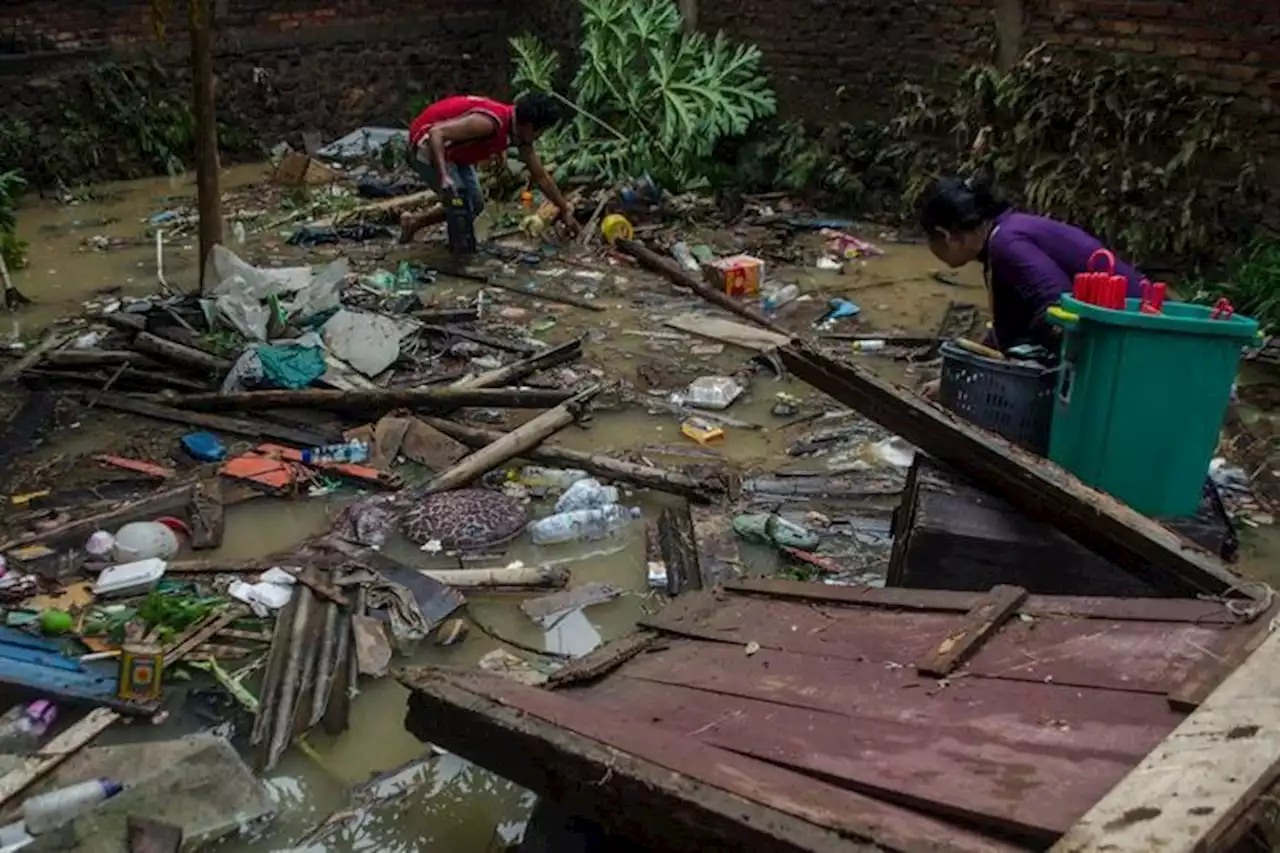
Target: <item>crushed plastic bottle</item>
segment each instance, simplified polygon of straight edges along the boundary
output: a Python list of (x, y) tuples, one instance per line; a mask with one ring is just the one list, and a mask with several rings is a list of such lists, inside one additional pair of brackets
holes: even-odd
[(612, 537), (624, 531), (631, 520), (641, 516), (641, 509), (634, 507), (623, 507), (615, 504), (593, 509), (586, 509), (560, 513), (529, 523), (527, 529), (534, 543), (538, 545), (558, 544), (579, 541), (592, 541)]
[(538, 466), (525, 466), (520, 469), (515, 479), (523, 485), (531, 489), (542, 489), (552, 491), (563, 491), (579, 481), (590, 477), (587, 471), (576, 469), (561, 469)]
[(732, 524), (735, 531), (741, 536), (749, 540), (771, 543), (780, 546), (810, 550), (816, 547), (820, 541), (819, 535), (800, 525), (788, 521), (777, 515), (761, 513), (739, 515), (734, 518)]
[(301, 451), (301, 457), (303, 464), (328, 463), (363, 463), (369, 458), (370, 450), (368, 443), (357, 439), (352, 439), (345, 443), (321, 446)]
[(688, 387), (680, 399), (682, 403), (704, 409), (721, 410), (732, 404), (743, 393), (743, 387), (732, 378), (723, 376), (706, 376), (694, 380)]
[(26, 831), (33, 836), (38, 836), (65, 824), (92, 809), (100, 803), (120, 793), (124, 788), (120, 783), (104, 778), (86, 781), (27, 799), (23, 804), (21, 811)]
[(574, 482), (559, 499), (555, 505), (555, 513), (562, 513), (586, 509), (596, 509), (612, 504), (617, 504), (620, 498), (619, 491), (616, 487), (603, 485), (593, 477)]
[(26, 753), (35, 748), (57, 719), (57, 706), (47, 700), (36, 700), (24, 706), (17, 706), (9, 713), (0, 718), (0, 752), (11, 753)]

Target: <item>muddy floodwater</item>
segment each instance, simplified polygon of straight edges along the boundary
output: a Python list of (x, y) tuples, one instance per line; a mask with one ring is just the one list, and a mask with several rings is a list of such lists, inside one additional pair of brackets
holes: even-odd
[[(352, 708), (351, 729), (338, 738), (313, 733), (267, 777), (280, 805), (280, 818), (261, 838), (230, 840), (221, 848), (230, 851), (429, 851), (433, 853), (484, 853), (496, 833), (510, 838), (530, 812), (532, 796), (452, 755), (439, 756), (384, 782), (370, 796), (383, 807), (352, 807), (351, 788), (429, 753), (403, 726), (407, 692), (392, 678), (365, 682)], [(194, 187), (186, 176), (101, 186), (85, 201), (69, 204), (32, 199), (20, 210), (20, 235), (30, 243), (30, 265), (15, 275), (15, 285), (36, 303), (14, 320), (0, 318), (0, 336), (30, 335), (55, 319), (81, 313), (85, 304), (121, 295), (146, 295), (157, 290), (156, 250), (147, 225), (155, 214), (194, 202)], [(643, 525), (634, 525), (626, 537), (597, 543), (539, 548), (519, 539), (504, 558), (530, 565), (565, 565), (577, 584), (598, 579), (624, 590), (624, 594), (544, 633), (518, 609), (518, 595), (468, 595), (468, 612), (485, 630), (473, 628), (466, 642), (450, 650), (425, 644), (414, 658), (396, 661), (474, 665), (484, 653), (503, 647), (488, 631), (529, 646), (573, 654), (624, 634), (657, 603), (647, 581)], [(773, 278), (798, 284), (810, 307), (836, 295), (857, 301), (863, 313), (839, 331), (932, 335), (952, 302), (986, 304), (979, 273), (970, 268), (938, 278), (939, 264), (923, 245), (900, 242), (885, 230), (868, 225), (859, 235), (884, 247), (886, 256), (854, 264), (842, 275), (814, 268), (814, 257), (770, 271)], [(798, 461), (784, 453), (797, 434), (771, 413), (778, 392), (813, 395), (803, 383), (756, 374), (749, 394), (727, 413), (765, 427), (759, 430), (728, 429), (726, 439), (705, 449), (681, 437), (677, 418), (636, 405), (597, 413), (587, 428), (571, 427), (554, 438), (558, 444), (602, 454), (637, 449), (657, 465), (689, 464), (707, 456), (731, 461), (746, 471), (766, 471)], [(728, 345), (720, 352), (690, 335), (674, 332), (649, 316), (643, 303), (624, 298), (628, 270), (614, 268), (598, 286), (602, 314), (548, 305), (530, 309), (529, 320), (554, 319), (538, 336), (551, 345), (588, 333), (586, 364), (632, 380), (645, 371), (688, 375), (691, 359), (701, 374), (732, 373), (752, 354)], [(228, 510), (226, 541), (214, 556), (242, 559), (280, 552), (325, 529), (333, 512), (357, 493), (345, 490), (325, 499), (281, 500), (263, 498)], [(253, 226), (235, 251), (257, 264), (321, 263), (337, 255), (335, 248), (304, 250), (284, 245), (284, 229)], [(38, 452), (43, 457), (92, 453), (115, 447), (117, 421), (106, 414), (62, 435)], [(1243, 572), (1276, 582), (1280, 540), (1269, 527), (1244, 531)], [(191, 232), (164, 242), (163, 271), (166, 281), (186, 291), (197, 288), (195, 236)], [(429, 307), (454, 307), (475, 296), (476, 284), (442, 279), (420, 292)], [(363, 249), (358, 269), (387, 268), (426, 250), (383, 243)], [(912, 367), (900, 361), (852, 354), (900, 383), (916, 382)], [(227, 169), (223, 190), (233, 192), (262, 182), (263, 166)], [(429, 558), (405, 542), (391, 542), (387, 552), (401, 561), (425, 565)], [(668, 499), (634, 492), (625, 500), (655, 518)], [(352, 808), (333, 833), (300, 843), (332, 813)], [(734, 236), (725, 233), (700, 235), (718, 251), (732, 250)], [(769, 570), (771, 553), (746, 550), (745, 559)], [(562, 266), (551, 257), (529, 276)], [(800, 333), (808, 323), (790, 324), (786, 312), (780, 321)], [(506, 303), (528, 308), (527, 299)]]

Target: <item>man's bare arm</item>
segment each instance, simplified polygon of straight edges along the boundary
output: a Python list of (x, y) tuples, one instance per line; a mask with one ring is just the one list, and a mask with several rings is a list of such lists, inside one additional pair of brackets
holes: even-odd
[(427, 140), (443, 185), (448, 186), (452, 184), (449, 175), (446, 151), (448, 144), (459, 144), (487, 138), (497, 132), (498, 126), (491, 117), (473, 113), (436, 124), (430, 130)]
[(557, 206), (563, 213), (572, 211), (569, 204), (552, 177), (546, 170), (542, 164), (533, 145), (527, 144), (519, 146), (519, 155), (529, 170), (531, 177), (547, 199)]

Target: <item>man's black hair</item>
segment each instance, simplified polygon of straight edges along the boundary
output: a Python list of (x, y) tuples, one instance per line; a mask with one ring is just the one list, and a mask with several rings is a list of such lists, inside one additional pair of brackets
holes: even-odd
[(559, 123), (562, 119), (563, 115), (558, 102), (549, 95), (541, 93), (535, 93), (518, 98), (515, 104), (517, 123), (531, 125), (535, 130), (540, 131), (547, 129)]

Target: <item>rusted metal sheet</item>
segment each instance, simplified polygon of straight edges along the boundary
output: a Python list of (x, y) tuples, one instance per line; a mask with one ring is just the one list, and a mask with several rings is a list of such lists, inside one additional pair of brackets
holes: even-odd
[[(1211, 655), (1257, 628), (1235, 623), (1219, 603), (1196, 601), (1031, 597), (1002, 609), (1008, 618), (984, 631), (984, 639), (944, 678), (928, 677), (914, 666), (971, 622), (985, 595), (904, 590), (872, 591), (758, 580), (686, 595), (646, 623), (641, 654), (615, 655), (590, 678), (561, 681), (559, 702), (544, 704), (539, 693), (465, 685), (517, 714), (527, 714), (674, 773), (678, 791), (664, 793), (673, 823), (688, 804), (679, 793), (692, 770), (676, 753), (734, 771), (699, 782), (723, 790), (731, 779), (752, 789), (764, 764), (772, 784), (787, 772), (799, 790), (858, 794), (863, 837), (891, 850), (970, 849), (976, 836), (993, 847), (1046, 848), (1120, 782), (1186, 718), (1166, 697)], [(555, 793), (572, 780), (552, 766), (531, 770), (462, 723), (480, 724), (481, 704), (471, 699), (455, 709), (460, 721), (448, 748), (503, 773), (507, 764)], [(437, 679), (423, 677), (410, 684), (437, 713), (445, 702)], [(742, 822), (767, 821), (782, 801), (756, 799), (741, 815)], [(724, 838), (700, 837), (697, 822), (680, 824), (710, 849)], [(907, 824), (903, 812), (939, 823)], [(895, 809), (884, 813), (868, 812), (867, 801)], [(437, 719), (422, 718), (423, 731), (437, 731)], [(939, 824), (956, 834), (938, 837)]]

